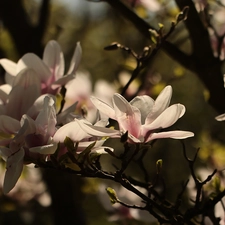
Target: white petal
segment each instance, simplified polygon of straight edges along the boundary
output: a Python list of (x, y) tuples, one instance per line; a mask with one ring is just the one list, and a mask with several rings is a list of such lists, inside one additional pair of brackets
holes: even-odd
[(64, 124), (70, 122), (70, 119), (74, 117), (72, 116), (74, 113), (78, 102), (75, 102), (74, 104), (64, 110), (59, 114), (57, 114), (57, 124)]
[(57, 130), (53, 137), (54, 142), (58, 142), (63, 143), (66, 137), (69, 137), (72, 141), (77, 142), (78, 142), (85, 138), (89, 138), (90, 136), (82, 129), (81, 128), (77, 121), (75, 120), (63, 126)]
[(28, 150), (32, 152), (34, 153), (47, 154), (54, 154), (57, 148), (58, 144), (57, 143), (53, 143), (51, 144), (50, 144), (42, 146), (33, 147)]
[(30, 117), (35, 119), (41, 110), (43, 110), (44, 97), (45, 98), (47, 96), (51, 97), (54, 101), (54, 102), (56, 101), (56, 97), (54, 95), (48, 94), (45, 94), (41, 95), (36, 99), (34, 103), (29, 109), (27, 113), (27, 115), (31, 116)]
[(43, 82), (47, 80), (48, 80), (51, 75), (51, 74), (50, 70), (38, 56), (32, 53), (27, 53), (18, 61), (17, 68), (18, 72), (24, 69), (25, 68), (31, 68), (36, 72), (38, 76), (42, 83)]
[(102, 119), (98, 121), (94, 124), (95, 126), (106, 127), (109, 123), (108, 119), (104, 118), (106, 119)]
[(0, 146), (0, 154), (4, 161), (7, 161), (7, 159), (11, 154), (12, 156), (13, 150), (7, 147)]
[(149, 136), (145, 142), (148, 142), (154, 139), (168, 138), (179, 139), (184, 139), (195, 136), (193, 132), (185, 131), (167, 131), (169, 132), (165, 132), (153, 133)]
[(97, 98), (92, 96), (91, 98), (90, 96), (90, 99), (97, 109), (101, 112), (106, 115), (110, 118), (116, 120), (115, 111), (112, 106), (108, 105), (108, 104)]
[(53, 82), (51, 86), (53, 90), (54, 89), (55, 89), (62, 86), (67, 84), (67, 83), (75, 78), (75, 75), (73, 74), (68, 74), (70, 75), (66, 75), (58, 79), (54, 82)]
[(140, 110), (141, 114), (142, 125), (143, 124), (144, 124), (146, 118), (149, 112), (151, 111), (154, 104), (154, 100), (150, 97), (146, 95), (142, 95), (144, 96), (138, 96), (136, 97), (131, 101), (130, 102), (131, 105), (136, 107)]
[(184, 105), (178, 104), (174, 104), (168, 108), (154, 120), (151, 124), (147, 124), (143, 126), (143, 129), (146, 130), (153, 130), (161, 128), (166, 128), (172, 125), (185, 113), (185, 109)]
[(40, 82), (36, 74), (32, 69), (27, 68), (23, 70), (22, 70), (16, 77), (14, 81), (14, 85), (12, 90), (9, 95), (9, 101), (6, 107), (7, 109), (7, 115), (8, 115), (17, 119), (20, 120), (21, 116), (26, 113), (28, 109), (32, 106), (34, 102), (40, 95)]
[(215, 118), (217, 121), (224, 121), (225, 119), (225, 114), (222, 114), (218, 116)]
[(147, 115), (145, 123), (148, 124), (150, 123), (158, 117), (169, 105), (171, 99), (172, 93), (172, 87), (170, 86), (166, 86), (161, 92), (155, 101), (155, 103), (153, 107), (151, 112)]
[(75, 49), (73, 56), (71, 60), (70, 66), (68, 71), (67, 74), (75, 74), (77, 70), (81, 60), (82, 53), (82, 49), (80, 43), (78, 42)]
[(57, 80), (63, 76), (64, 72), (64, 57), (59, 44), (56, 41), (52, 40), (48, 42), (45, 48), (43, 56), (43, 61), (49, 68), (51, 72), (51, 73), (55, 78), (55, 80)]
[(23, 160), (24, 154), (25, 154), (23, 149), (19, 149), (19, 150), (10, 156), (8, 157), (6, 167), (7, 170), (5, 174), (3, 189), (3, 192), (6, 194), (14, 187), (21, 174), (23, 167)]
[(10, 85), (6, 84), (2, 85), (0, 87), (0, 99), (1, 99), (3, 104), (6, 104), (8, 99), (8, 96), (12, 88)]
[(14, 62), (10, 60), (3, 58), (5, 59), (1, 59), (0, 62), (1, 65), (8, 74), (15, 76), (17, 74), (17, 70), (16, 67), (17, 69), (17, 64)]
[(5, 82), (10, 85), (12, 84), (14, 79), (17, 74), (17, 64), (10, 60), (6, 59), (2, 59), (1, 58), (0, 63), (5, 70), (6, 71), (5, 78)]
[(110, 147), (109, 147), (101, 146), (103, 147), (99, 147), (95, 148), (95, 146), (92, 150), (91, 153), (104, 154), (108, 154), (105, 150), (106, 148), (110, 150), (112, 153), (114, 150), (114, 149)]
[(88, 134), (92, 136), (103, 137), (120, 137), (120, 132), (118, 130), (114, 130), (109, 128), (101, 127), (87, 124), (82, 121), (84, 120), (79, 120), (75, 119), (81, 128)]
[(52, 136), (55, 132), (56, 120), (56, 113), (54, 104), (54, 100), (51, 97), (47, 96), (44, 99), (44, 104), (43, 111), (42, 109), (35, 121), (37, 129), (39, 130), (42, 135), (48, 135)]
[(20, 122), (17, 120), (8, 116), (4, 115), (0, 115), (0, 131), (8, 134), (13, 134), (17, 133), (20, 128)]

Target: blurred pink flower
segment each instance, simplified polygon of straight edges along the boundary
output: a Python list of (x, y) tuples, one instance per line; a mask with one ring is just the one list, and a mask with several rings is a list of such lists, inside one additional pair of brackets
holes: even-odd
[(37, 76), (41, 83), (41, 90), (42, 94), (49, 93), (55, 94), (61, 86), (66, 84), (69, 81), (73, 79), (81, 59), (82, 51), (80, 44), (81, 43), (77, 43), (76, 50), (75, 48), (74, 54), (71, 60), (70, 66), (65, 76), (64, 75), (64, 58), (63, 54), (59, 45), (56, 41), (53, 40), (48, 42), (44, 50), (43, 59), (41, 59), (36, 55), (32, 53), (28, 53), (23, 56), (17, 63), (15, 63), (7, 59), (1, 59), (0, 63), (7, 73), (5, 78), (7, 83), (12, 85), (14, 80), (18, 73), (25, 68), (29, 68), (35, 71)]
[[(56, 128), (56, 115), (54, 107), (54, 100), (47, 96), (44, 101), (43, 110), (40, 112), (35, 121), (26, 115), (23, 116), (21, 120), (21, 127), (16, 133), (14, 139), (10, 140), (9, 147), (0, 147), (0, 154), (6, 162), (6, 170), (3, 187), (3, 192), (8, 193), (15, 185), (17, 181), (21, 174), (23, 167), (24, 163), (30, 163), (31, 158), (35, 162), (36, 159), (40, 157), (45, 161), (46, 156), (40, 156), (40, 154), (46, 155), (54, 153), (57, 147), (57, 143), (53, 143), (52, 136), (54, 135)], [(18, 125), (16, 121), (9, 117), (6, 121), (11, 120), (14, 124), (13, 126), (11, 122), (11, 124), (7, 130), (8, 131), (13, 132), (18, 129), (20, 125)], [(27, 159), (24, 161), (25, 157)]]

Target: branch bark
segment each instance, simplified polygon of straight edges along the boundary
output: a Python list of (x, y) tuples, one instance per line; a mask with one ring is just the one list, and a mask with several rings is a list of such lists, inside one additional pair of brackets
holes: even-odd
[[(191, 55), (188, 55), (181, 51), (178, 47), (171, 43), (166, 40), (161, 47), (168, 55), (179, 63), (184, 67), (189, 70), (195, 73), (203, 83), (208, 90), (210, 94), (209, 103), (220, 113), (225, 113), (225, 104), (221, 104), (222, 98), (225, 102), (225, 91), (223, 83), (223, 76), (221, 67), (222, 63), (218, 58), (214, 57), (211, 46), (209, 35), (207, 29), (202, 22), (196, 10), (192, 0), (175, 0), (181, 11), (185, 6), (189, 6), (189, 14), (185, 24), (190, 36), (191, 42), (193, 47), (193, 51)], [(155, 29), (147, 23), (137, 15), (128, 7), (120, 0), (104, 0), (107, 2), (114, 8), (118, 11), (126, 18), (133, 23), (133, 24), (146, 38), (150, 39), (149, 29)]]

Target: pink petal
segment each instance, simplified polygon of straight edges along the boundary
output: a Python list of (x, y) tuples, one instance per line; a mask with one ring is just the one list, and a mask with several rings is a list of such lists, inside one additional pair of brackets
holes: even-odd
[(139, 109), (131, 105), (124, 97), (119, 94), (114, 94), (113, 99), (114, 107), (116, 115), (116, 119), (118, 122), (121, 130), (124, 132), (128, 131), (131, 134), (136, 137), (138, 137), (140, 132), (141, 124), (141, 114)]

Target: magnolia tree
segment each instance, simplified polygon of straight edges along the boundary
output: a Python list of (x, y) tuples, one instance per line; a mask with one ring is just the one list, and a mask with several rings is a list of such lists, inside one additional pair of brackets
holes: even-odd
[[(197, 2), (195, 6), (192, 1), (175, 1), (181, 10), (172, 23), (167, 33), (161, 23), (156, 30), (134, 13), (130, 7), (140, 4), (156, 11), (160, 9), (158, 1), (130, 1), (127, 6), (119, 0), (105, 0), (135, 24), (141, 32), (151, 40), (151, 45), (145, 47), (142, 53), (138, 54), (131, 49), (116, 42), (106, 46), (105, 50), (121, 50), (133, 57), (136, 62), (136, 66), (129, 79), (120, 91), (115, 87), (105, 82), (99, 83), (94, 92), (90, 92), (91, 82), (77, 70), (82, 57), (81, 43), (77, 43), (68, 70), (65, 70), (64, 57), (60, 46), (57, 41), (51, 40), (46, 44), (42, 58), (33, 53), (28, 53), (22, 56), (17, 63), (5, 58), (0, 59), (0, 63), (5, 71), (5, 84), (0, 86), (0, 97), (1, 101), (0, 110), (0, 155), (4, 159), (6, 167), (3, 183), (3, 191), (5, 195), (10, 194), (16, 187), (24, 168), (29, 165), (47, 170), (51, 169), (90, 178), (100, 178), (98, 197), (107, 211), (113, 212), (111, 220), (135, 219), (143, 221), (149, 224), (225, 224), (224, 210), (224, 171), (211, 168), (195, 170), (195, 166), (198, 155), (198, 148), (193, 158), (188, 158), (188, 151), (183, 140), (194, 136), (193, 131), (186, 131), (184, 127), (175, 130), (171, 128), (185, 113), (186, 107), (182, 103), (170, 104), (172, 96), (172, 87), (169, 83), (163, 88), (156, 98), (151, 97), (146, 87), (140, 85), (131, 91), (134, 81), (154, 57), (160, 49), (164, 49), (182, 64), (197, 73), (211, 93), (209, 101), (219, 112), (225, 111), (217, 97), (224, 94), (223, 85), (223, 79), (220, 69), (224, 57), (223, 46), (223, 40), (224, 34), (219, 34), (210, 22), (210, 18), (206, 18), (208, 11), (208, 4), (204, 2)], [(155, 179), (150, 179), (144, 161), (147, 152), (154, 148), (154, 143), (166, 138), (178, 139), (182, 144), (181, 150), (190, 170), (190, 177), (177, 194), (175, 201), (167, 200), (165, 192), (166, 183), (163, 177), (163, 160), (159, 158), (155, 163)], [(187, 55), (167, 41), (178, 25), (183, 22), (187, 25), (194, 48), (192, 55)], [(142, 174), (142, 178), (130, 175), (127, 171), (134, 161), (139, 163), (135, 164)], [(110, 168), (106, 166), (104, 160), (105, 155), (117, 162)], [(203, 63), (201, 57), (203, 53), (208, 56), (208, 61)], [(221, 121), (225, 120), (225, 115), (217, 115), (216, 120)], [(205, 24), (200, 20), (199, 14), (205, 15)], [(211, 73), (220, 71), (212, 78)], [(202, 47), (204, 52), (198, 52)], [(218, 1), (222, 9), (222, 2)], [(210, 65), (205, 66), (210, 60)], [(204, 38), (199, 42), (200, 37)], [(194, 20), (196, 24), (191, 24)], [(214, 92), (218, 84), (218, 89)]]

